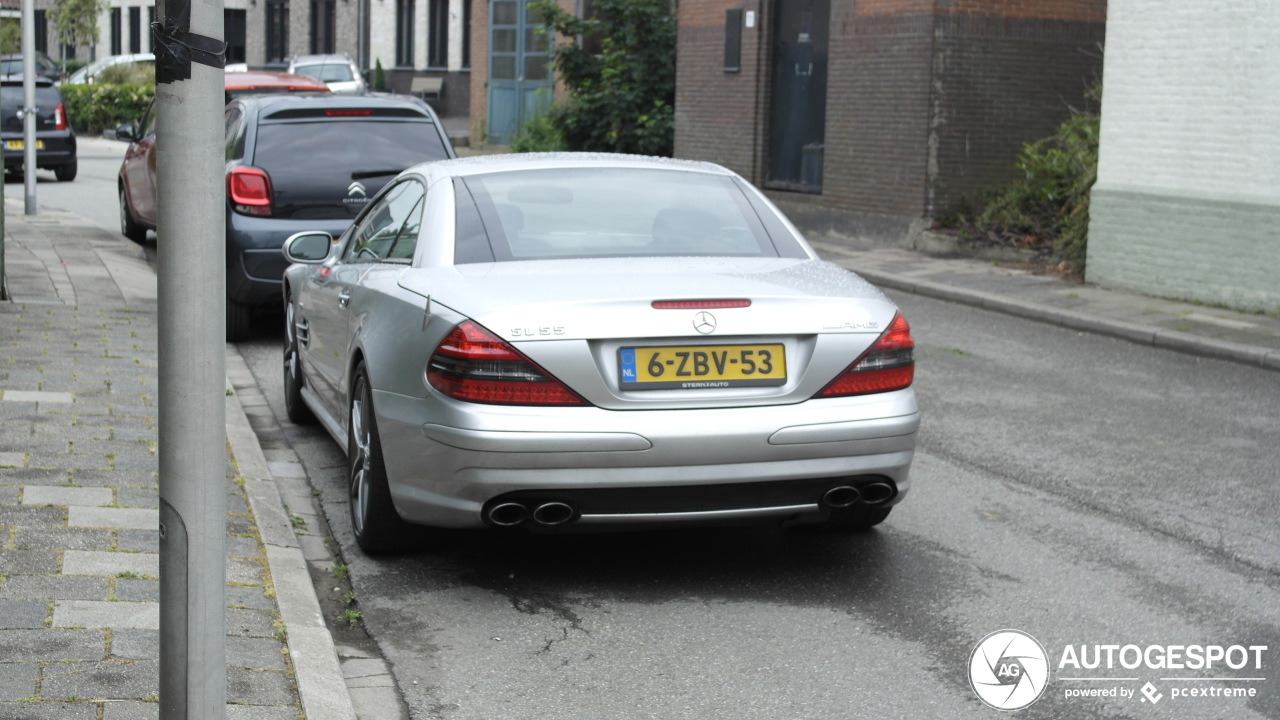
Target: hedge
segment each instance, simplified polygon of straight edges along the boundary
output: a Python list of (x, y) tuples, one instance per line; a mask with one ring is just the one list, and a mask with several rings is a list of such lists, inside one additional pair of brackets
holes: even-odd
[(60, 86), (65, 108), (72, 125), (79, 135), (101, 135), (104, 130), (115, 130), (121, 123), (134, 122), (140, 119), (154, 95), (154, 85), (93, 84)]

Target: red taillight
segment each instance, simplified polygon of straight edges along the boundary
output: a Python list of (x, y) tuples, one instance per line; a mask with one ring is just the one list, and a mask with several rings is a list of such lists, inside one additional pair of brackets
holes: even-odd
[(55, 109), (54, 117), (55, 119), (55, 129), (59, 130), (63, 130), (67, 129), (66, 113), (63, 103), (58, 103)]
[(272, 215), (271, 204), (271, 183), (266, 173), (258, 168), (246, 167), (235, 167), (227, 174), (227, 194), (237, 212), (244, 214), (260, 216), (268, 216)]
[(324, 115), (330, 117), (364, 117), (372, 115), (372, 109), (333, 109), (324, 111)]
[(913, 348), (914, 344), (907, 321), (899, 312), (894, 318), (889, 327), (872, 346), (815, 397), (835, 397), (878, 393), (903, 389), (912, 385), (914, 373)]
[(476, 323), (465, 321), (456, 327), (442, 340), (429, 360), (426, 373), (432, 387), (450, 397), (470, 402), (490, 404), (559, 406), (584, 406), (586, 402), (523, 355), (509, 344)]
[(743, 308), (751, 306), (751, 301), (747, 299), (727, 299), (725, 300), (671, 300), (653, 301), (650, 306), (656, 309), (693, 309), (697, 310)]

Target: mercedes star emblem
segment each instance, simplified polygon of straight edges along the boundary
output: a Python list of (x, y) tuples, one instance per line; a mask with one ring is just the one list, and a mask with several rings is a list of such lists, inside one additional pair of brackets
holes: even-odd
[(715, 317), (711, 313), (703, 311), (696, 314), (693, 322), (694, 328), (701, 334), (710, 334), (716, 330), (717, 324)]

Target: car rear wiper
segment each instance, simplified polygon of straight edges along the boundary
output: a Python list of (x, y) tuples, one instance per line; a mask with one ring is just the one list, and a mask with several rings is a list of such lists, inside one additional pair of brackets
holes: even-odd
[(371, 170), (361, 171), (353, 171), (350, 177), (354, 180), (392, 175), (397, 175), (406, 168), (399, 168), (397, 169)]

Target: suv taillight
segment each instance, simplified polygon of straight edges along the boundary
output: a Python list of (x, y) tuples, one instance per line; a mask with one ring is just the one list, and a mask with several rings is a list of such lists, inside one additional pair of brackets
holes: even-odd
[(227, 175), (227, 194), (237, 212), (248, 215), (267, 216), (272, 215), (271, 204), (272, 191), (269, 176), (261, 169), (241, 166), (233, 168)]
[(54, 115), (55, 129), (58, 130), (63, 130), (67, 129), (67, 125), (65, 108), (63, 103), (59, 102), (55, 109)]
[(463, 401), (490, 404), (555, 406), (585, 406), (585, 401), (506, 342), (478, 324), (468, 320), (455, 327), (439, 344), (428, 362), (426, 373), (429, 384), (445, 395)]
[(866, 352), (814, 397), (818, 398), (847, 396), (878, 393), (904, 389), (912, 384), (914, 375), (913, 342), (908, 324), (901, 313), (897, 313), (888, 328)]

